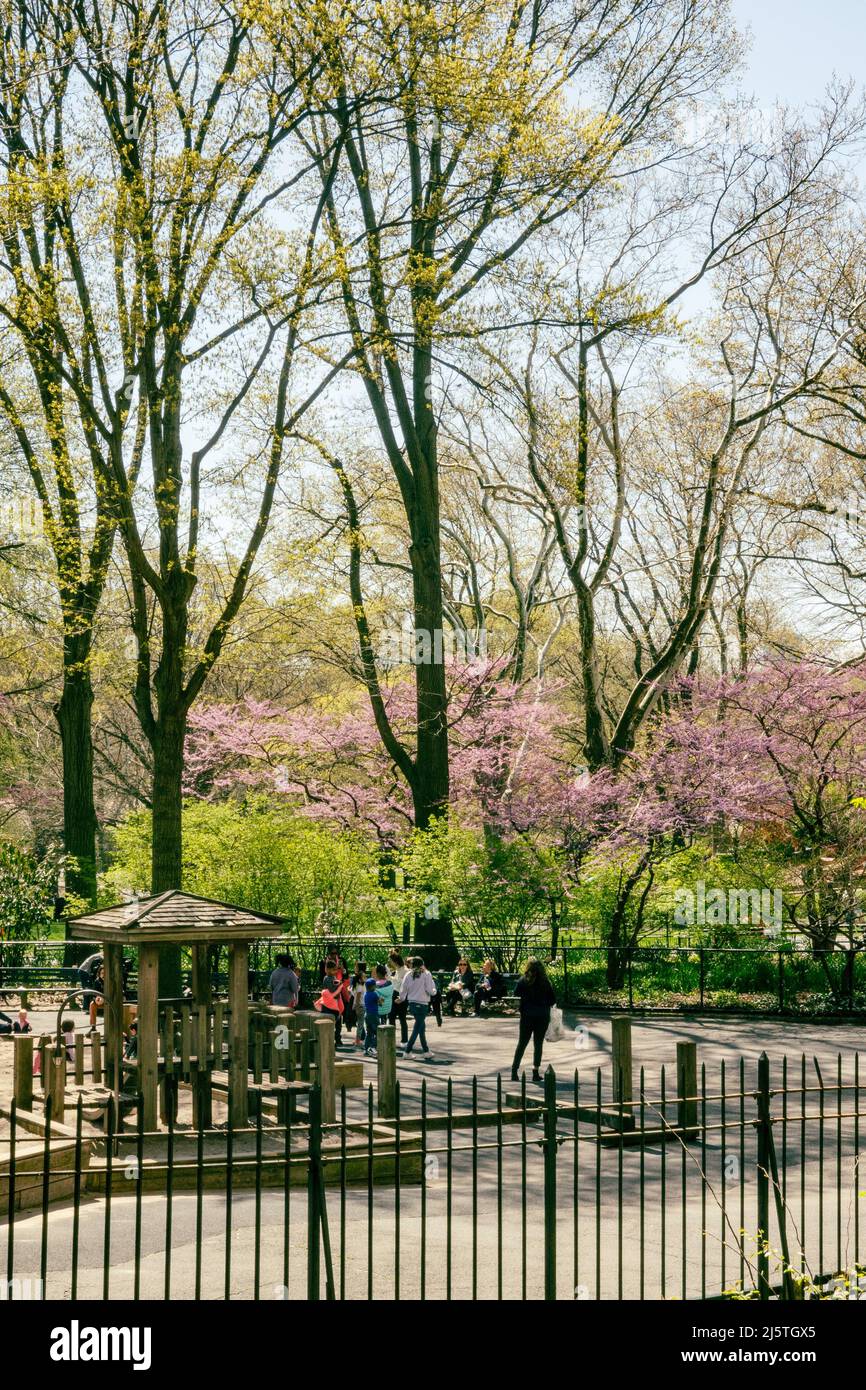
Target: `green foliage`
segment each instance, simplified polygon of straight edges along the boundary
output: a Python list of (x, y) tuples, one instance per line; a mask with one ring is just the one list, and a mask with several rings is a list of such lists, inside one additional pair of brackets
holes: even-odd
[(559, 891), (560, 877), (552, 854), (521, 838), (505, 841), (462, 827), (453, 820), (436, 822), (427, 831), (414, 831), (400, 859), (414, 910), (421, 911), (431, 894), (438, 898), (440, 912), (452, 917), (457, 945), (472, 946), (473, 959), (482, 954), (493, 958), (501, 969), (514, 971), (531, 951), (532, 930), (550, 928), (550, 896)]
[[(394, 906), (380, 889), (378, 848), (362, 836), (297, 816), (262, 799), (213, 803), (190, 800), (184, 812), (183, 887), (191, 892), (287, 918), (287, 930), (310, 936), (316, 931), (339, 938), (390, 931)], [(113, 864), (103, 879), (102, 902), (113, 902), (132, 891), (146, 892), (150, 874), (150, 814), (137, 811), (115, 830)]]
[(21, 940), (35, 937), (52, 923), (57, 879), (57, 863), (49, 858), (40, 858), (9, 841), (0, 839), (0, 940)]

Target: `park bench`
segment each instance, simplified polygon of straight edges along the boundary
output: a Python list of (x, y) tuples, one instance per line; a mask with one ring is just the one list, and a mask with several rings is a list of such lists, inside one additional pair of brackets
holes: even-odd
[[(503, 974), (508, 989), (507, 993), (495, 999), (484, 1001), (482, 1015), (507, 1015), (517, 1012), (519, 1008), (519, 998), (513, 991), (519, 976), (515, 974)], [(461, 997), (456, 1005), (455, 1014), (469, 1015), (474, 1012), (474, 999), (465, 1000)], [(438, 975), (437, 984), (443, 999), (443, 1007), (446, 1000), (449, 981)], [(481, 979), (481, 973), (476, 976), (476, 983)]]
[(72, 989), (78, 984), (78, 973), (76, 968), (53, 965), (44, 966), (20, 965), (0, 967), (0, 998), (8, 1000), (10, 996), (17, 996), (20, 1002), (20, 1007), (28, 1007), (27, 1000), (29, 995), (57, 994), (65, 989)]

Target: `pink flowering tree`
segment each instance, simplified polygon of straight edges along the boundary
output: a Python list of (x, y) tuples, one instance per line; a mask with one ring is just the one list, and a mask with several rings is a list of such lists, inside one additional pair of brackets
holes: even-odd
[[(854, 954), (866, 946), (863, 905), (866, 880), (866, 664), (833, 669), (813, 661), (765, 664), (737, 680), (725, 680), (705, 692), (705, 700), (714, 702), (728, 726), (759, 737), (768, 790), (764, 821), (766, 833), (762, 849), (772, 848), (781, 860), (785, 878), (784, 909), (788, 923), (809, 939), (823, 966), (833, 993), (850, 989)], [(842, 980), (834, 973), (827, 955), (839, 943), (850, 950)]]

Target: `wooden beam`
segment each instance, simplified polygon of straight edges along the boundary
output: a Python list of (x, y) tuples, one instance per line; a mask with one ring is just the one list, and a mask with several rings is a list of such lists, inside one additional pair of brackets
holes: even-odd
[(230, 1009), (229, 1028), (229, 1123), (232, 1128), (245, 1128), (248, 1122), (248, 1050), (249, 1046), (248, 969), (249, 950), (246, 942), (232, 944), (229, 949), (229, 1005)]
[(90, 1033), (91, 1055), (91, 1072), (93, 1085), (101, 1085), (103, 1076), (102, 1065), (102, 1038), (97, 1029), (92, 1029)]
[(157, 1130), (158, 1104), (158, 1013), (159, 947), (151, 945), (142, 945), (139, 952), (138, 983), (138, 1081), (143, 1111), (143, 1123), (145, 1131)]
[(118, 1092), (122, 1084), (123, 1012), (122, 947), (114, 942), (105, 945), (104, 958), (105, 996), (104, 1019), (105, 1045), (105, 1060), (108, 1085), (113, 1091)]

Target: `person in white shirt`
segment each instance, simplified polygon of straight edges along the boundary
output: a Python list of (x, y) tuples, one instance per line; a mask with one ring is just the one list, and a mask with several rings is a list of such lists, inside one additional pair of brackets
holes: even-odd
[(410, 1055), (417, 1040), (425, 1060), (432, 1055), (426, 1038), (426, 1020), (436, 987), (431, 974), (425, 967), (422, 957), (415, 956), (409, 958), (407, 971), (400, 986), (400, 1000), (405, 1002), (413, 1020), (413, 1029), (404, 1050), (404, 1055)]
[(393, 950), (389, 953), (388, 962), (389, 973), (394, 987), (394, 997), (389, 1022), (395, 1027), (399, 1025), (400, 1031), (400, 1043), (402, 1047), (406, 1047), (408, 1035), (407, 1014), (407, 1005), (400, 994), (403, 981), (407, 974), (407, 968), (402, 955), (399, 951)]

